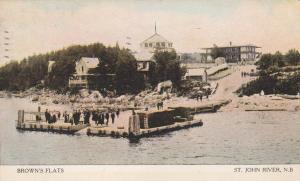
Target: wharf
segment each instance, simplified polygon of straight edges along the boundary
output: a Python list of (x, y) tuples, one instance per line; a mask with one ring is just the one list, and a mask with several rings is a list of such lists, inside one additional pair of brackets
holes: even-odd
[(17, 121), (16, 128), (20, 130), (37, 131), (48, 132), (52, 132), (66, 134), (73, 134), (89, 126), (85, 124), (73, 125), (61, 123), (55, 124), (49, 124), (45, 122), (38, 122), (29, 121), (22, 123), (18, 123)]
[(182, 110), (188, 111), (191, 114), (197, 114), (211, 112), (215, 112), (223, 106), (230, 103), (231, 102), (230, 98), (229, 100), (223, 100), (213, 101), (209, 101), (209, 102), (198, 105), (193, 104), (189, 105), (177, 106), (170, 106), (168, 107), (169, 109)]
[(132, 138), (132, 137), (136, 138), (140, 138), (155, 135), (164, 133), (177, 130), (194, 127), (198, 126), (202, 126), (203, 124), (202, 120), (190, 120), (192, 121), (178, 122), (177, 122), (171, 125), (162, 126), (153, 128), (144, 129), (140, 129), (139, 133), (133, 134), (121, 128), (122, 129), (112, 129), (108, 127), (91, 127), (87, 128), (87, 135), (92, 136), (98, 136), (105, 137), (109, 136), (118, 138), (119, 137)]

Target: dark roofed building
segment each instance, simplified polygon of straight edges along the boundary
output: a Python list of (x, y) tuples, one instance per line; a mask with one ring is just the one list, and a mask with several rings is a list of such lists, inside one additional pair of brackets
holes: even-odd
[[(262, 47), (259, 47), (255, 45), (249, 44), (245, 45), (235, 46), (231, 45), (231, 41), (229, 46), (225, 46), (217, 47), (224, 56), (224, 57), (228, 63), (234, 63), (251, 61), (255, 61), (258, 57), (260, 53), (259, 53), (255, 50)], [(209, 48), (201, 48), (206, 51), (205, 52), (206, 59), (210, 59), (208, 58), (211, 57), (212, 53), (212, 50), (216, 47), (211, 47)]]

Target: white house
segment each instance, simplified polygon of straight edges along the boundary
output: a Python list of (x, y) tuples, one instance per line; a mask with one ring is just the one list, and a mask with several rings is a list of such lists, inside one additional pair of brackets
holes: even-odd
[(140, 44), (141, 49), (143, 49), (152, 53), (156, 52), (155, 51), (155, 50), (164, 51), (172, 51), (173, 49), (173, 43), (169, 41), (162, 36), (160, 35), (155, 31), (155, 34), (154, 34), (142, 42)]
[(187, 69), (187, 71), (185, 75), (184, 74), (184, 79), (187, 80), (194, 80), (203, 82), (207, 82), (207, 73), (206, 69), (202, 68), (196, 68), (194, 69)]
[(79, 61), (76, 62), (75, 71), (76, 69), (76, 74), (79, 75), (87, 75), (89, 74), (89, 70), (93, 69), (97, 67), (99, 63), (99, 59), (97, 58), (82, 57)]
[(88, 78), (94, 76), (94, 74), (92, 74), (91, 75), (90, 70), (95, 69), (98, 65), (100, 61), (98, 58), (82, 57), (81, 59), (76, 62), (75, 69), (75, 74), (69, 78), (69, 87), (79, 87), (88, 88), (89, 82), (88, 83)]
[(153, 55), (154, 54), (147, 51), (141, 51), (139, 52), (138, 52), (134, 55), (137, 61), (137, 70), (141, 72), (148, 72), (150, 67), (150, 63), (153, 62), (154, 62)]
[(155, 60), (153, 58), (155, 51), (170, 51), (174, 50), (173, 45), (174, 44), (170, 41), (169, 41), (162, 36), (156, 32), (156, 24), (155, 27), (155, 33), (151, 36), (140, 43), (140, 50), (136, 53), (134, 55), (137, 61), (137, 70), (145, 75), (146, 78), (149, 70), (150, 64), (151, 62), (155, 62)]
[(56, 61), (48, 61), (48, 73), (52, 71), (53, 66), (55, 62)]

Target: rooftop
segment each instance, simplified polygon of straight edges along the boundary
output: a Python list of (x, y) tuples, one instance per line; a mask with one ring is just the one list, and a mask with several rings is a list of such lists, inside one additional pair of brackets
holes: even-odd
[[(243, 45), (236, 45), (222, 46), (217, 46), (217, 48), (234, 48), (245, 47), (249, 47), (262, 48), (253, 44), (245, 44)], [(210, 47), (208, 48), (201, 48), (204, 49), (211, 49), (215, 47)]]
[(139, 61), (149, 61), (153, 59), (153, 56), (154, 54), (148, 51), (141, 51), (134, 54), (134, 55), (138, 62)]
[(86, 57), (82, 57), (79, 61), (81, 61), (85, 62), (86, 65), (88, 69), (96, 68), (99, 63), (99, 59), (97, 58)]
[(164, 38), (164, 37), (157, 33), (154, 34), (142, 42), (143, 43), (150, 42), (148, 43), (159, 42), (164, 42), (171, 43), (171, 42)]
[(196, 68), (194, 69), (187, 69), (187, 71), (185, 75), (186, 76), (201, 76), (205, 75), (205, 69), (203, 68)]

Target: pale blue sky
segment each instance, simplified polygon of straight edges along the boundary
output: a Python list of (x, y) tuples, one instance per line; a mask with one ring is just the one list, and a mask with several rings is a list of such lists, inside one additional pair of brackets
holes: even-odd
[(231, 41), (235, 44), (253, 43), (263, 47), (262, 52), (272, 52), (279, 50), (284, 52), (291, 48), (300, 48), (300, 22), (300, 1), (296, 0), (187, 0), (147, 0), (124, 0), (120, 1), (92, 0), (27, 0), (23, 1), (11, 0), (0, 0), (0, 28), (8, 29), (11, 33), (12, 50), (11, 57), (18, 59), (37, 53), (42, 53), (75, 44), (85, 44), (97, 42), (101, 42), (107, 45), (113, 45), (118, 41), (121, 46), (125, 46), (127, 36), (131, 36), (132, 49), (138, 49), (138, 44), (154, 33), (154, 22), (157, 21), (158, 32), (173, 43), (178, 52), (198, 52), (200, 48), (209, 46), (213, 44), (226, 45)]

